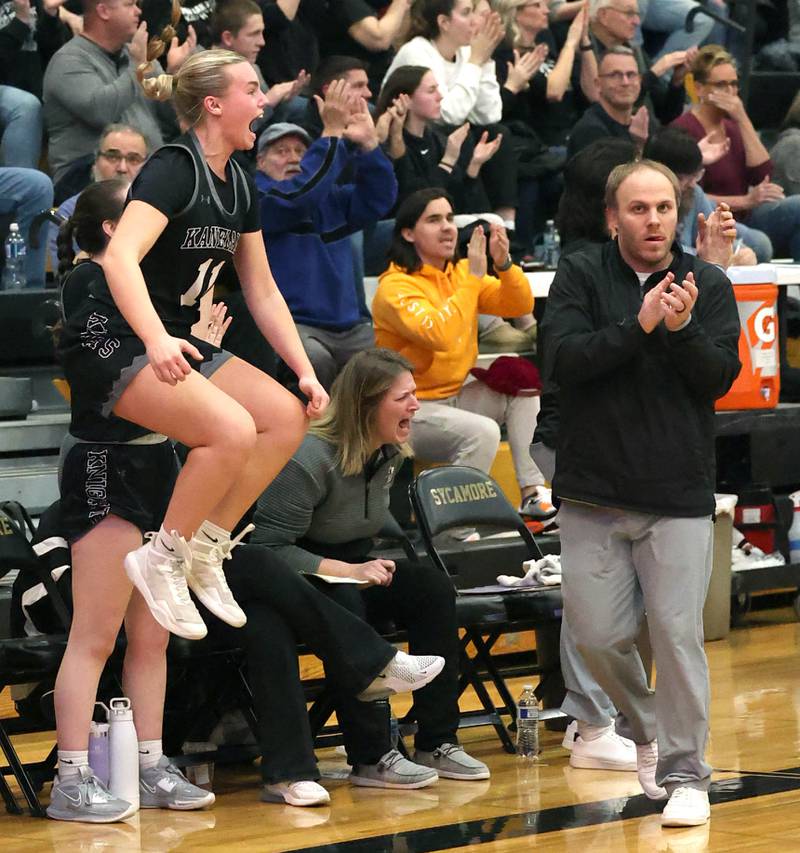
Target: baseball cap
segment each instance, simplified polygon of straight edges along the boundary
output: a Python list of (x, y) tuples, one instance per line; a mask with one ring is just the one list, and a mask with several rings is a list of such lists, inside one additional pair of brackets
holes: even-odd
[(268, 126), (263, 132), (259, 138), (257, 148), (257, 153), (261, 153), (266, 146), (286, 136), (292, 135), (300, 137), (307, 145), (311, 145), (312, 139), (306, 130), (296, 124), (285, 122), (280, 122)]

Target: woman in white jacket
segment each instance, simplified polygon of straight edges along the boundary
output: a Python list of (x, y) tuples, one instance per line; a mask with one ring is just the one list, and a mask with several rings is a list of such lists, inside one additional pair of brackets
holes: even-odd
[[(502, 101), (492, 54), (505, 35), (499, 17), (496, 13), (478, 17), (472, 0), (416, 0), (413, 6), (409, 41), (400, 47), (389, 68), (384, 82), (397, 67), (412, 65), (430, 68), (436, 79), (442, 94), (440, 123), (451, 129), (470, 122), (470, 137), (474, 142), (486, 128), (493, 138), (504, 129), (496, 126), (502, 115)], [(517, 202), (517, 175), (516, 162), (508, 134), (504, 133), (504, 140), (497, 153), (485, 167), (486, 181), (494, 211), (504, 219), (507, 227), (513, 229)]]

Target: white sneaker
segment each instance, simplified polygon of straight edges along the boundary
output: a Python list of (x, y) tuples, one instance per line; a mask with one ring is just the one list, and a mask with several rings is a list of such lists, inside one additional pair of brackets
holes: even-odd
[(653, 800), (666, 800), (669, 795), (664, 788), (656, 784), (655, 777), (658, 759), (657, 741), (653, 740), (649, 743), (641, 745), (636, 744), (637, 771), (640, 784), (646, 796)]
[(192, 561), (191, 551), (185, 540), (174, 531), (171, 535), (174, 554), (168, 557), (158, 547), (171, 548), (165, 544), (157, 546), (156, 541), (157, 533), (147, 533), (145, 544), (125, 556), (124, 565), (128, 577), (143, 597), (157, 622), (172, 633), (187, 639), (200, 639), (207, 635), (207, 629), (197, 609), (191, 599), (187, 588), (186, 573)]
[(234, 540), (226, 537), (217, 542), (206, 541), (196, 535), (191, 539), (191, 549), (192, 557), (191, 566), (187, 573), (187, 582), (190, 588), (205, 607), (223, 621), (234, 627), (242, 627), (247, 621), (246, 616), (235, 600), (228, 586), (222, 566), (224, 560), (230, 559), (232, 551), (245, 535), (254, 529), (254, 525), (247, 525)]
[(617, 734), (612, 724), (604, 729), (597, 728), (598, 735), (591, 737), (584, 737), (579, 733), (577, 720), (568, 727), (563, 743), (568, 743), (567, 748), (571, 750), (569, 762), (571, 767), (586, 769), (600, 769), (616, 771), (636, 771), (638, 766), (635, 746), (633, 742)]
[(371, 701), (398, 693), (418, 690), (434, 679), (443, 669), (445, 661), (443, 657), (437, 656), (413, 656), (399, 650), (388, 665), (362, 693), (358, 694), (357, 698), (362, 701)]
[(707, 791), (682, 786), (675, 789), (671, 795), (661, 815), (661, 826), (699, 826), (705, 824), (710, 819), (710, 806)]
[(305, 780), (290, 782), (283, 782), (272, 784), (265, 784), (262, 789), (261, 801), (283, 803), (294, 806), (305, 807), (326, 804), (330, 802), (330, 796), (326, 789), (314, 781)]

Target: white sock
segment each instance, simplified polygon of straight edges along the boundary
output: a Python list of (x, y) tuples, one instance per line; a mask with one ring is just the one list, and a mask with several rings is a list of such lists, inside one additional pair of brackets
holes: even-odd
[(590, 741), (599, 738), (613, 728), (613, 724), (610, 723), (606, 726), (598, 726), (577, 720), (578, 729), (578, 733), (583, 740)]
[(193, 539), (205, 544), (218, 544), (224, 541), (230, 541), (231, 536), (231, 532), (219, 526), (208, 520), (205, 520), (195, 534)]
[(172, 533), (166, 530), (162, 525), (156, 537), (153, 538), (152, 542), (155, 548), (162, 554), (166, 556), (174, 556), (177, 548), (177, 546)]
[(58, 750), (58, 772), (59, 780), (63, 782), (68, 779), (78, 776), (80, 767), (88, 767), (88, 750)]
[(163, 754), (161, 738), (156, 740), (138, 741), (139, 765), (141, 770), (151, 769), (157, 765)]

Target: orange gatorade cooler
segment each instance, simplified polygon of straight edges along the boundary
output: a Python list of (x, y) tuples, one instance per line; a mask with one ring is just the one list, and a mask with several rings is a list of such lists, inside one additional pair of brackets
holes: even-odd
[(739, 357), (742, 364), (741, 372), (727, 394), (716, 402), (716, 410), (753, 409), (774, 408), (778, 404), (780, 385), (779, 344), (777, 309), (777, 273), (771, 264), (760, 264), (755, 266), (728, 268), (727, 273), (734, 286), (741, 327), (739, 343)]

